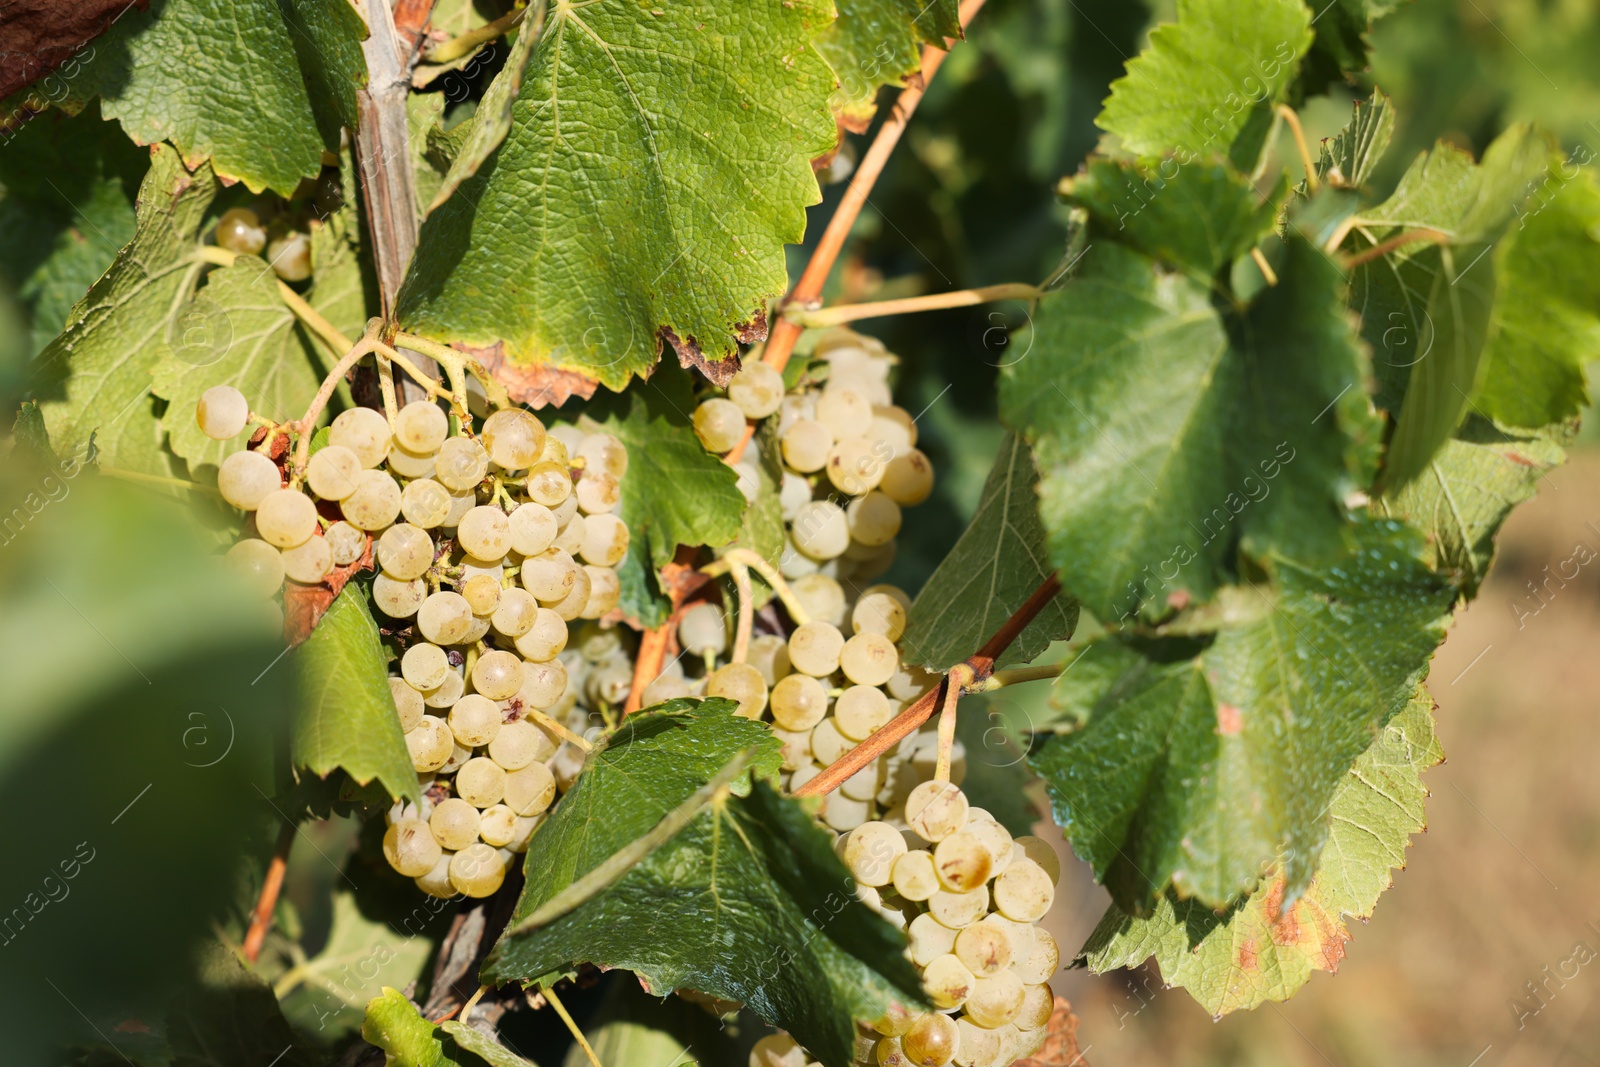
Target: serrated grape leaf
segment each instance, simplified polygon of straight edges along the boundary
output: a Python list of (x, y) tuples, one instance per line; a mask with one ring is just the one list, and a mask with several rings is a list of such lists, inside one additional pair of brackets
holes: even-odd
[(1147, 48), (1127, 64), (1127, 74), (1115, 81), (1096, 125), (1119, 138), (1124, 149), (1144, 158), (1177, 153), (1184, 165), (1201, 156), (1225, 156), (1243, 171), (1253, 171), (1273, 124), (1272, 110), (1294, 79), (1300, 58), (1311, 43), (1310, 13), (1300, 0), (1177, 0), (1177, 22), (1162, 24), (1150, 33)]
[(1475, 409), (1505, 426), (1534, 428), (1574, 417), (1589, 403), (1585, 366), (1600, 352), (1600, 189), (1591, 173), (1582, 170), (1576, 153), (1569, 159), (1555, 158), (1522, 207), (1519, 220), (1493, 254), (1499, 285), (1483, 377)]
[(294, 767), (325, 777), (339, 768), (361, 786), (377, 779), (394, 799), (420, 800), (418, 784), (387, 680), (386, 657), (364, 596), (356, 586), (347, 585), (295, 654), (300, 663), (301, 697), (292, 737), (291, 758)]
[(288, 196), (302, 179), (318, 175), (324, 150), (338, 152), (341, 127), (357, 126), (355, 92), (366, 83), (366, 67), (361, 45), (367, 26), (347, 0), (151, 0), (147, 8), (131, 6), (106, 34), (92, 43), (95, 55), (85, 60), (62, 105), (77, 108), (98, 95), (105, 117), (119, 120), (127, 134), (140, 145), (171, 140), (192, 170), (208, 160), (218, 175), (244, 182), (253, 192), (268, 187)]
[(1208, 278), (1252, 248), (1273, 229), (1277, 196), (1263, 200), (1252, 186), (1224, 162), (1195, 162), (1183, 167), (1173, 158), (1156, 165), (1094, 158), (1071, 183), (1067, 194), (1070, 201), (1085, 208), (1113, 238), (1201, 278)]
[(289, 1026), (270, 987), (221, 945), (208, 942), (201, 954), (198, 979), (173, 1006), (167, 1018), (167, 1036), (172, 1049), (172, 1067), (319, 1067), (323, 1058)]
[(386, 1067), (537, 1067), (532, 1062), (512, 1053), (486, 1035), (452, 1020), (436, 1026), (423, 1019), (417, 1009), (403, 994), (392, 988), (384, 988), (382, 995), (368, 1002), (362, 1033), (364, 1040), (384, 1051)]
[(1278, 557), (1266, 562), (1276, 585), (1225, 590), (1221, 623), (1213, 637), (1099, 641), (1083, 654), (1101, 661), (1091, 676), (1068, 670), (1052, 695), (1083, 728), (1047, 738), (1030, 756), (1030, 767), (1047, 782), (1058, 824), (1125, 914), (1148, 914), (1169, 886), (1179, 895), (1219, 909), (1254, 887), (1267, 863), (1284, 862), (1288, 900), (1297, 899), (1311, 879), (1327, 831), (1326, 804), (1354, 760), (1411, 697), (1439, 640), (1455, 590), (1416, 558), (1421, 539), (1396, 522), (1360, 524), (1357, 551), (1332, 565), (1310, 567)]
[(1300, 88), (1305, 96), (1317, 95), (1329, 85), (1349, 81), (1348, 75), (1365, 72), (1369, 68), (1370, 33), (1373, 22), (1391, 13), (1400, 6), (1400, 0), (1320, 0), (1311, 5), (1317, 13), (1312, 22), (1315, 38), (1307, 54), (1301, 75)]
[[(482, 969), (483, 982), (534, 981), (582, 961), (634, 970), (657, 995), (682, 986), (745, 1004), (765, 1020), (785, 1029), (828, 1067), (846, 1067), (851, 1058), (852, 1019), (876, 1018), (892, 1000), (920, 1003), (920, 983), (903, 953), (903, 937), (854, 898), (845, 868), (800, 801), (779, 795), (769, 783), (780, 758), (776, 741), (762, 725), (733, 716), (731, 701), (672, 701), (657, 710), (630, 716), (590, 763), (532, 842), (526, 862), (527, 883), (509, 926)], [(671, 820), (679, 827), (627, 869), (571, 906), (549, 906), (559, 894)], [(740, 753), (753, 747), (757, 752), (746, 797), (714, 785), (739, 766)]]
[[(911, 608), (901, 645), (905, 662), (942, 672), (972, 656), (1054, 571), (1038, 513), (1038, 475), (1029, 446), (1014, 432), (1004, 438), (968, 527), (923, 586)], [(996, 663), (1000, 666), (1030, 662), (1054, 641), (1070, 637), (1077, 623), (1078, 605), (1064, 592), (1047, 604)]]
[(1359, 266), (1352, 281), (1352, 305), (1361, 314), (1363, 334), (1372, 346), (1379, 387), (1376, 403), (1396, 416), (1381, 482), (1398, 487), (1417, 475), (1461, 421), (1479, 380), (1497, 285), (1496, 257), (1490, 254), (1551, 155), (1550, 141), (1527, 126), (1515, 126), (1495, 140), (1478, 166), (1466, 154), (1443, 143), (1417, 159), (1387, 202), (1359, 212), (1347, 249), (1360, 253), (1404, 232), (1431, 230), (1439, 239), (1409, 242)]
[(1563, 461), (1566, 454), (1558, 441), (1547, 435), (1505, 433), (1484, 419), (1472, 415), (1452, 439), (1432, 457), (1424, 471), (1398, 490), (1372, 499), (1373, 514), (1404, 520), (1423, 531), (1428, 543), (1425, 557), (1431, 566), (1449, 576), (1468, 598), (1475, 595), (1493, 559), (1495, 535), (1513, 506), (1531, 497), (1545, 474)]
[(1370, 919), (1380, 894), (1392, 884), (1392, 869), (1403, 869), (1410, 836), (1424, 829), (1424, 801), (1428, 794), (1420, 774), (1443, 759), (1432, 728), (1433, 700), (1421, 689), (1359, 756), (1336, 788), (1328, 807), (1330, 830), (1314, 878), (1303, 896), (1286, 906), (1284, 874), (1277, 869), (1262, 880), (1251, 897), (1221, 917), (1197, 902), (1163, 896), (1150, 918), (1136, 918), (1110, 908), (1086, 943), (1076, 963), (1098, 973), (1122, 967), (1135, 967), (1154, 956), (1165, 984), (1182, 986), (1215, 1016), (1289, 998), (1318, 970), (1335, 972), (1351, 936), (1348, 919)]
[(1005, 370), (1001, 385), (1001, 415), (1031, 441), (1040, 471), (1040, 514), (1049, 533), (1051, 558), (1065, 587), (1102, 621), (1166, 613), (1229, 582), (1240, 546), (1253, 553), (1273, 549), (1302, 560), (1344, 551), (1344, 498), (1349, 490), (1367, 485), (1377, 425), (1364, 392), (1367, 364), (1349, 324), (1340, 273), (1318, 249), (1291, 235), (1284, 247), (1278, 285), (1264, 288), (1240, 311), (1220, 312), (1209, 284), (1160, 269), (1154, 261), (1111, 241), (1094, 244), (1071, 282), (1042, 300), (1034, 320), (1034, 350)]
[(681, 359), (724, 383), (738, 364), (734, 340), (764, 337), (766, 302), (787, 288), (783, 244), (800, 240), (807, 206), (820, 198), (809, 160), (832, 149), (837, 133), (827, 105), (835, 79), (811, 44), (833, 15), (825, 0), (773, 4), (739, 0), (689, 0), (671, 4), (561, 5), (550, 13), (512, 110), (512, 131), (476, 175), (427, 219), (398, 306), (404, 328), (441, 341), (499, 350), (508, 374), (534, 366), (563, 371), (618, 389), (656, 364), (666, 339)]
[[(512, 0), (438, 0), (432, 7), (427, 23), (428, 39), (442, 41), (452, 40), (481, 27), (512, 10)], [(412, 87), (418, 90), (424, 89), (446, 72), (471, 66), (476, 62), (487, 62), (491, 55), (491, 49), (504, 46), (491, 43), (444, 62), (420, 61), (412, 71)], [(421, 94), (443, 99), (443, 93)]]
[(73, 308), (65, 329), (38, 357), (38, 374), (59, 384), (41, 387), (43, 409), (52, 440), (63, 453), (81, 449), (93, 434), (105, 466), (158, 475), (173, 474), (171, 458), (162, 450), (163, 435), (156, 416), (150, 374), (177, 321), (172, 313), (201, 270), (192, 253), (219, 185), (205, 165), (191, 175), (171, 146), (159, 145), (152, 152), (151, 167), (139, 190), (135, 234), (108, 270)]
[(0, 277), (10, 281), (30, 317), (33, 335), (30, 354), (40, 351), (63, 329), (70, 309), (111, 264), (117, 253), (134, 236), (134, 198), (149, 161), (149, 153), (129, 143), (114, 124), (103, 122), (93, 106), (73, 118), (54, 110), (29, 120), (0, 150)]
[(1364, 189), (1392, 140), (1396, 122), (1396, 114), (1391, 100), (1376, 88), (1368, 101), (1354, 101), (1352, 120), (1333, 139), (1322, 142), (1316, 167), (1319, 180), (1342, 188)]
[(942, 47), (945, 39), (962, 37), (957, 0), (837, 0), (837, 20), (817, 39), (816, 48), (836, 74), (839, 84), (831, 103), (847, 128), (863, 133), (871, 122), (879, 88), (911, 79), (920, 74), (922, 43)]
[[(302, 416), (326, 374), (344, 353), (334, 354), (302, 324), (281, 297), (277, 276), (266, 262), (254, 256), (241, 256), (229, 267), (213, 270), (190, 302), (176, 314), (179, 322), (204, 324), (208, 328), (205, 345), (165, 343), (153, 371), (153, 392), (169, 402), (161, 420), (170, 450), (186, 461), (191, 472), (219, 466), (224, 458), (243, 447), (255, 426), (247, 426), (235, 438), (220, 442), (201, 433), (194, 413), (201, 393), (216, 385), (231, 385), (244, 394), (254, 412), (283, 423)], [(314, 285), (305, 295), (312, 307), (348, 336), (359, 336), (367, 315), (362, 273), (352, 229), (359, 221), (342, 213), (312, 224), (311, 243)]]
[(585, 419), (619, 438), (628, 449), (629, 468), (621, 483), (621, 502), (617, 512), (631, 532), (629, 555), (617, 569), (622, 588), (620, 605), (625, 614), (647, 627), (663, 623), (670, 606), (655, 587), (655, 573), (673, 558), (677, 545), (721, 547), (740, 534), (746, 502), (731, 468), (706, 450), (694, 433), (690, 419), (696, 404), (685, 373), (663, 369), (646, 382), (637, 383), (621, 396), (606, 396), (588, 406)]

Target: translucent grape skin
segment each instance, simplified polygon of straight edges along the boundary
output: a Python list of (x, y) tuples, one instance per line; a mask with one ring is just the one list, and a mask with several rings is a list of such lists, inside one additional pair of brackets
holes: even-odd
[(276, 593), (281, 586), (285, 576), (284, 565), (280, 551), (276, 547), (256, 538), (245, 538), (234, 544), (225, 555), (229, 567), (244, 577), (246, 584), (261, 597), (269, 597)]
[(248, 401), (240, 391), (228, 385), (217, 385), (203, 392), (197, 404), (196, 419), (200, 429), (206, 436), (216, 440), (231, 440), (244, 430), (250, 412)]
[(271, 491), (261, 498), (256, 510), (255, 518), (257, 530), (264, 540), (281, 548), (292, 548), (303, 543), (315, 533), (318, 527), (316, 506), (308, 496), (297, 490), (284, 488)]
[(712, 398), (701, 403), (694, 412), (692, 419), (694, 430), (707, 450), (719, 454), (728, 452), (738, 444), (745, 430), (745, 415), (733, 401), (721, 398)]
[(228, 456), (218, 468), (218, 490), (229, 504), (246, 511), (253, 511), (267, 494), (282, 487), (282, 476), (276, 464), (264, 455), (251, 451), (241, 451)]
[(329, 444), (312, 455), (306, 470), (306, 484), (316, 496), (325, 500), (342, 501), (355, 491), (362, 468), (361, 462), (356, 453), (342, 446)]
[(397, 412), (394, 427), (395, 442), (414, 455), (430, 455), (438, 450), (448, 436), (449, 424), (446, 413), (433, 401), (415, 401), (405, 405)]
[(240, 254), (258, 255), (266, 245), (266, 232), (255, 212), (247, 208), (233, 208), (224, 213), (217, 222), (215, 233), (215, 241), (218, 246)]
[(758, 669), (746, 663), (730, 663), (718, 669), (709, 676), (706, 686), (706, 695), (713, 697), (719, 697), (737, 701), (739, 706), (735, 714), (750, 719), (760, 719), (768, 700), (768, 689)]

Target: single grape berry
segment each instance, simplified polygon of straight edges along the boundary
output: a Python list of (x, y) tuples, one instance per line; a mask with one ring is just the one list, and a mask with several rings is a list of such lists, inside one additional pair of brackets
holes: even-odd
[(228, 385), (217, 385), (206, 390), (197, 402), (196, 416), (199, 427), (206, 436), (216, 440), (231, 440), (244, 430), (249, 414), (249, 403), (240, 391)]

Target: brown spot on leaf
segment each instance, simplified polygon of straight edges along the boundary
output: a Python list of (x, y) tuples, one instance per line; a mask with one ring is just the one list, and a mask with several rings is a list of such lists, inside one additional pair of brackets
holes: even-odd
[(1260, 967), (1254, 938), (1245, 938), (1240, 944), (1237, 955), (1237, 964), (1239, 969), (1244, 972), (1249, 973), (1256, 971)]
[(1532, 467), (1537, 465), (1535, 461), (1514, 450), (1508, 449), (1504, 454), (1506, 458), (1512, 462), (1523, 466)]
[(129, 1018), (117, 1023), (114, 1028), (117, 1032), (147, 1034), (153, 1033), (150, 1026), (136, 1018)]
[(1182, 611), (1191, 603), (1192, 597), (1190, 592), (1186, 589), (1178, 589), (1169, 594), (1166, 600), (1167, 607), (1174, 611)]
[(735, 324), (735, 335), (742, 344), (752, 344), (766, 340), (768, 333), (768, 320), (765, 308), (758, 308), (749, 321)]
[(1217, 732), (1223, 736), (1234, 736), (1240, 733), (1242, 729), (1242, 710), (1235, 706), (1223, 703), (1217, 706)]
[[(0, 98), (6, 97), (36, 82), (72, 61), (88, 42), (103, 33), (131, 6), (141, 11), (148, 7), (149, 0), (87, 0), (64, 3), (59, 0), (13, 0), (0, 7), (0, 39), (6, 43), (0, 51)], [(78, 64), (92, 61), (92, 54), (76, 58)]]
[(1279, 876), (1273, 882), (1263, 900), (1263, 915), (1267, 922), (1271, 938), (1276, 945), (1308, 952), (1313, 958), (1313, 965), (1330, 973), (1335, 972), (1345, 953), (1345, 944), (1351, 937), (1339, 920), (1325, 909), (1311, 892), (1304, 894), (1285, 911), (1283, 904), (1285, 881)]
[(479, 360), (490, 373), (505, 386), (512, 399), (535, 408), (560, 406), (573, 396), (585, 399), (591, 398), (600, 382), (581, 373), (548, 364), (520, 365), (505, 359), (502, 343), (480, 349), (461, 345), (453, 346)]
[(725, 387), (740, 367), (740, 359), (737, 354), (718, 360), (708, 359), (696, 339), (691, 336), (681, 339), (669, 326), (661, 326), (657, 335), (676, 351), (681, 366), (687, 369), (697, 369), (714, 384)]
[(1054, 1010), (1046, 1028), (1048, 1036), (1044, 1045), (1034, 1056), (1016, 1061), (1013, 1067), (1088, 1067), (1088, 1062), (1080, 1049), (1077, 1035), (1078, 1017), (1072, 1012), (1070, 1002), (1057, 994), (1054, 998)]

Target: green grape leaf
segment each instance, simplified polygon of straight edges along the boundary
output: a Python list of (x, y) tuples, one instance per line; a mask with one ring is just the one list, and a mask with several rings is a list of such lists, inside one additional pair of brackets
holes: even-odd
[(356, 91), (366, 84), (366, 63), (360, 43), (367, 31), (362, 18), (346, 0), (152, 0), (147, 8), (131, 8), (93, 45), (96, 54), (70, 83), (64, 106), (77, 108), (98, 95), (105, 118), (119, 120), (127, 134), (139, 145), (171, 140), (192, 170), (208, 160), (218, 176), (243, 182), (255, 192), (270, 187), (288, 196), (302, 179), (318, 175), (324, 150), (338, 151), (341, 127), (356, 128)]
[[(1169, 886), (1179, 895), (1219, 909), (1255, 886), (1265, 865), (1278, 858), (1285, 866), (1286, 900), (1297, 899), (1310, 881), (1327, 831), (1326, 804), (1355, 759), (1412, 695), (1439, 640), (1455, 590), (1416, 558), (1421, 538), (1398, 523), (1361, 524), (1357, 549), (1331, 566), (1308, 567), (1276, 556), (1265, 563), (1276, 585), (1227, 589), (1220, 598), (1214, 636), (1100, 641), (1090, 646), (1051, 696), (1082, 729), (1050, 736), (1030, 756), (1030, 767), (1047, 782), (1057, 823), (1126, 914), (1148, 914)], [(1079, 673), (1090, 656), (1100, 661), (1091, 672)]]
[(368, 1002), (362, 1033), (364, 1040), (385, 1052), (385, 1067), (537, 1067), (533, 1062), (512, 1053), (488, 1036), (454, 1020), (436, 1026), (423, 1019), (417, 1009), (403, 994), (392, 988), (384, 988), (382, 995)]
[(1433, 733), (1433, 700), (1420, 688), (1416, 696), (1387, 724), (1339, 782), (1328, 805), (1330, 831), (1312, 882), (1300, 899), (1288, 901), (1281, 868), (1264, 877), (1249, 898), (1221, 916), (1199, 903), (1163, 896), (1151, 917), (1139, 919), (1110, 908), (1090, 937), (1076, 963), (1098, 973), (1122, 967), (1136, 967), (1153, 955), (1165, 984), (1182, 986), (1214, 1016), (1290, 998), (1317, 971), (1335, 972), (1351, 936), (1348, 919), (1370, 919), (1380, 894), (1392, 884), (1392, 869), (1403, 869), (1410, 837), (1424, 828), (1425, 789), (1420, 775), (1444, 756)]
[(904, 82), (921, 72), (921, 43), (942, 47), (945, 39), (962, 37), (957, 0), (837, 0), (838, 18), (816, 41), (816, 49), (838, 77), (839, 85), (832, 98), (832, 106), (848, 129), (863, 133), (872, 121), (879, 87)]
[(294, 767), (325, 777), (340, 768), (360, 786), (378, 780), (392, 798), (420, 799), (419, 787), (387, 680), (386, 658), (376, 625), (362, 593), (355, 585), (347, 585), (296, 653), (301, 669), (301, 699), (292, 737), (291, 758)]
[(1273, 229), (1276, 196), (1263, 201), (1253, 187), (1223, 162), (1195, 163), (1183, 167), (1173, 158), (1156, 165), (1095, 159), (1066, 188), (1070, 201), (1087, 209), (1117, 240), (1197, 276), (1207, 278), (1245, 254)]
[[(253, 411), (282, 423), (302, 416), (326, 374), (344, 353), (334, 354), (301, 323), (280, 295), (278, 278), (267, 263), (254, 256), (241, 256), (233, 265), (213, 271), (186, 307), (178, 312), (179, 322), (206, 324), (206, 346), (166, 344), (153, 371), (153, 392), (169, 402), (161, 420), (171, 451), (186, 461), (191, 472), (217, 467), (230, 454), (242, 448), (255, 426), (246, 426), (236, 438), (220, 442), (201, 433), (194, 414), (201, 393), (216, 385), (230, 385), (244, 393)], [(336, 214), (328, 223), (313, 223), (311, 239), (314, 284), (306, 297), (311, 305), (345, 334), (359, 336), (366, 317), (361, 268), (350, 229), (357, 220)]]
[(1312, 22), (1316, 37), (1307, 54), (1299, 86), (1305, 96), (1317, 95), (1328, 85), (1346, 82), (1348, 75), (1364, 72), (1369, 68), (1370, 33), (1373, 22), (1390, 14), (1400, 6), (1400, 0), (1322, 0), (1311, 5), (1317, 13)]
[[(443, 41), (452, 40), (480, 27), (512, 10), (512, 0), (436, 0), (428, 17), (428, 36)], [(476, 62), (487, 62), (496, 46), (492, 43), (443, 62), (430, 62), (425, 59), (416, 66), (412, 74), (413, 89), (423, 90), (446, 72), (472, 66)], [(425, 93), (437, 99), (443, 100), (443, 93)]]
[(1391, 100), (1376, 88), (1368, 101), (1354, 101), (1352, 120), (1330, 141), (1322, 142), (1316, 167), (1318, 180), (1342, 188), (1364, 189), (1392, 140), (1396, 123), (1396, 114)]
[(1040, 514), (1050, 535), (1051, 558), (1065, 587), (1102, 621), (1160, 614), (1206, 597), (1229, 580), (1239, 546), (1254, 554), (1271, 549), (1304, 561), (1342, 553), (1346, 537), (1343, 501), (1350, 490), (1367, 485), (1377, 425), (1363, 392), (1368, 367), (1349, 323), (1340, 273), (1319, 250), (1292, 235), (1284, 247), (1278, 285), (1264, 288), (1240, 311), (1219, 312), (1209, 284), (1161, 270), (1154, 262), (1115, 243), (1096, 243), (1070, 283), (1042, 300), (1034, 320), (1034, 351), (1005, 370), (1001, 385), (1002, 416), (1030, 439), (1040, 470)]
[(115, 126), (102, 121), (94, 106), (73, 118), (54, 110), (29, 120), (0, 150), (0, 279), (9, 280), (30, 316), (32, 328), (31, 354), (41, 351), (62, 329), (72, 307), (107, 269), (135, 232), (134, 197), (150, 155), (127, 141)]
[[(1580, 170), (1579, 154), (1568, 160), (1556, 158), (1521, 209), (1518, 223), (1493, 254), (1500, 290), (1495, 303), (1484, 378), (1475, 404), (1478, 411), (1504, 425), (1533, 428), (1574, 417), (1589, 403), (1585, 367), (1600, 349), (1600, 189), (1591, 173)], [(1583, 161), (1593, 160), (1593, 152), (1585, 148)]]
[(1387, 202), (1358, 213), (1347, 248), (1360, 253), (1402, 234), (1428, 232), (1435, 237), (1403, 244), (1359, 265), (1352, 281), (1352, 304), (1361, 315), (1364, 335), (1373, 347), (1379, 386), (1376, 403), (1396, 416), (1381, 482), (1398, 487), (1417, 475), (1460, 423), (1481, 375), (1496, 290), (1497, 257), (1490, 254), (1550, 157), (1550, 141), (1525, 126), (1514, 127), (1495, 140), (1478, 166), (1458, 150), (1442, 144), (1417, 159)]
[(1562, 446), (1549, 436), (1503, 432), (1484, 419), (1472, 416), (1429, 462), (1424, 471), (1401, 488), (1372, 500), (1373, 513), (1406, 521), (1425, 532), (1428, 564), (1451, 578), (1467, 597), (1474, 596), (1486, 575), (1494, 553), (1494, 536), (1513, 507), (1533, 495), (1541, 478), (1566, 458)]
[[(1026, 442), (1014, 433), (1005, 436), (971, 521), (953, 548), (923, 586), (911, 608), (901, 645), (905, 662), (942, 672), (972, 656), (1053, 572), (1044, 529), (1038, 517), (1038, 473)], [(1077, 623), (1078, 605), (1065, 592), (1046, 605), (997, 662), (1000, 667), (1033, 660), (1053, 641), (1070, 637)]]
[(272, 988), (244, 965), (232, 951), (212, 941), (200, 953), (198, 981), (184, 993), (179, 1004), (174, 1005), (167, 1018), (167, 1037), (172, 1049), (171, 1067), (319, 1067), (324, 1058), (293, 1030), (280, 1009)]
[(52, 380), (41, 403), (52, 440), (62, 452), (79, 451), (93, 435), (105, 466), (161, 476), (173, 473), (171, 459), (162, 448), (162, 434), (151, 393), (151, 372), (166, 345), (188, 328), (172, 314), (199, 275), (200, 266), (192, 254), (219, 186), (207, 166), (191, 174), (171, 146), (157, 145), (139, 193), (136, 231), (111, 267), (74, 307), (64, 331), (38, 357), (39, 375)]
[(1147, 48), (1127, 64), (1127, 74), (1113, 83), (1097, 125), (1120, 139), (1123, 148), (1141, 157), (1159, 157), (1175, 151), (1185, 166), (1202, 156), (1226, 156), (1244, 171), (1253, 171), (1275, 121), (1271, 110), (1282, 99), (1311, 40), (1310, 11), (1298, 0), (1178, 0), (1176, 23), (1163, 24), (1151, 32)]
[(764, 337), (766, 302), (787, 288), (783, 245), (801, 239), (807, 206), (820, 198), (809, 160), (832, 149), (838, 135), (827, 105), (835, 80), (811, 43), (832, 17), (832, 5), (820, 0), (775, 5), (741, 0), (689, 0), (677, 4), (558, 6), (547, 19), (512, 110), (512, 131), (481, 169), (427, 219), (399, 301), (399, 320), (410, 332), (495, 352), (508, 381), (538, 370), (620, 388), (655, 365), (666, 340), (684, 362), (724, 383), (738, 365), (734, 340)]
[(628, 448), (629, 468), (621, 484), (621, 502), (617, 512), (631, 531), (629, 555), (617, 569), (622, 588), (621, 607), (625, 614), (648, 628), (663, 623), (670, 605), (654, 588), (655, 573), (672, 559), (678, 545), (721, 547), (740, 535), (746, 504), (732, 469), (702, 446), (690, 422), (695, 403), (687, 375), (663, 370), (619, 396), (606, 396), (590, 404), (583, 421), (616, 436)]
[[(535, 982), (585, 961), (632, 970), (659, 996), (682, 986), (743, 1003), (771, 1024), (786, 1029), (828, 1067), (844, 1067), (851, 1060), (852, 1020), (876, 1018), (892, 1000), (919, 1004), (922, 992), (899, 933), (854, 898), (845, 868), (800, 801), (779, 795), (771, 785), (780, 757), (776, 741), (762, 725), (734, 716), (732, 702), (678, 700), (628, 718), (591, 761), (530, 845), (525, 867), (527, 882), (509, 926), (482, 969), (483, 982)], [(752, 748), (755, 764), (740, 772)], [(745, 791), (733, 775), (749, 776)]]

